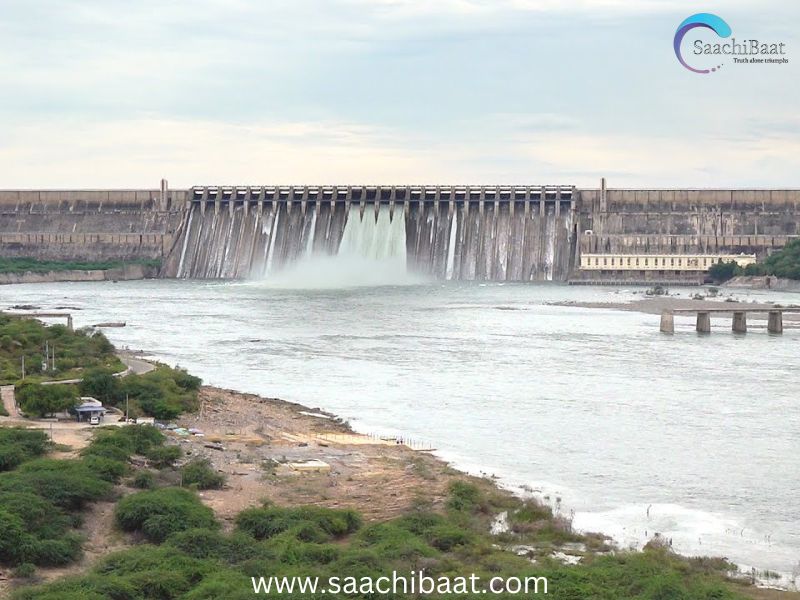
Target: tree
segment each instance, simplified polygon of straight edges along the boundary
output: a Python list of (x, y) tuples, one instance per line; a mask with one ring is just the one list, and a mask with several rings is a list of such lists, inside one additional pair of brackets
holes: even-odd
[(762, 263), (766, 274), (785, 278), (796, 279), (800, 279), (800, 239), (795, 239), (787, 243), (783, 249), (771, 255)]
[(44, 385), (33, 383), (24, 383), (16, 388), (16, 399), (25, 414), (40, 417), (67, 410), (75, 406), (78, 401), (78, 395), (74, 385)]
[(724, 262), (720, 261), (710, 267), (709, 272), (710, 277), (717, 283), (721, 283), (727, 281), (739, 273), (739, 267), (735, 261)]
[(93, 369), (86, 372), (80, 385), (80, 390), (82, 395), (94, 397), (107, 405), (116, 405), (120, 399), (121, 393), (119, 381), (106, 369)]

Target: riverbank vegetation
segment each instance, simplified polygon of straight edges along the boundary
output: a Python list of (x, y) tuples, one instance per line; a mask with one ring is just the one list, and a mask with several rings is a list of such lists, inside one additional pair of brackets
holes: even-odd
[(0, 273), (44, 273), (58, 271), (78, 270), (82, 271), (93, 270), (107, 270), (121, 268), (127, 265), (140, 265), (148, 267), (159, 268), (161, 264), (160, 259), (140, 259), (129, 261), (75, 261), (43, 260), (30, 257), (0, 257)]
[(192, 412), (198, 408), (197, 394), (201, 384), (201, 380), (182, 369), (159, 365), (154, 370), (141, 375), (131, 374), (124, 377), (115, 377), (110, 369), (98, 368), (86, 372), (80, 385), (81, 395), (91, 396), (101, 401), (104, 405), (117, 407), (128, 412), (131, 417), (150, 416), (160, 420), (171, 420), (186, 412)]
[(711, 267), (709, 274), (715, 282), (721, 283), (739, 275), (752, 276), (762, 276), (766, 275), (795, 280), (800, 280), (800, 239), (795, 239), (787, 243), (784, 248), (770, 255), (762, 262), (749, 265), (743, 268), (739, 266), (734, 262), (716, 264)]
[(124, 366), (116, 355), (114, 347), (101, 332), (89, 329), (72, 330), (61, 324), (46, 325), (34, 319), (16, 317), (7, 313), (0, 313), (0, 384), (18, 383), (22, 380), (23, 357), (26, 382), (39, 382), (45, 380), (57, 380), (78, 378), (85, 369), (102, 368), (114, 371), (122, 371)]
[[(640, 552), (586, 553), (584, 565), (567, 566), (552, 558), (541, 558), (534, 564), (520, 549), (520, 544), (531, 543), (553, 524), (549, 511), (532, 511), (506, 495), (488, 493), (468, 482), (452, 485), (445, 512), (432, 512), (424, 502), (403, 516), (384, 522), (364, 523), (357, 511), (309, 507), (283, 507), (268, 505), (244, 510), (235, 521), (233, 530), (224, 532), (212, 513), (191, 490), (168, 487), (134, 493), (117, 502), (115, 524), (139, 544), (103, 558), (84, 575), (67, 578), (44, 585), (20, 589), (12, 596), (16, 600), (65, 600), (113, 598), (117, 600), (175, 600), (248, 599), (254, 597), (251, 578), (271, 575), (319, 577), (320, 586), (329, 585), (330, 577), (354, 578), (350, 585), (342, 578), (342, 591), (324, 595), (331, 598), (382, 598), (368, 582), (396, 571), (407, 575), (421, 571), (438, 583), (440, 577), (465, 577), (475, 573), (484, 586), (492, 578), (547, 578), (547, 597), (575, 600), (732, 600), (745, 598), (724, 579), (725, 561), (694, 561), (681, 558), (660, 547)], [(525, 533), (508, 532), (496, 537), (487, 532), (491, 516), (499, 511), (524, 511), (521, 520), (531, 525)], [(282, 596), (294, 598), (319, 598), (318, 594), (293, 592)], [(419, 595), (399, 592), (391, 598), (413, 598)], [(508, 592), (494, 596), (500, 598), (520, 597)], [(468, 598), (475, 594), (463, 593), (451, 597)], [(265, 597), (280, 597), (275, 591)]]

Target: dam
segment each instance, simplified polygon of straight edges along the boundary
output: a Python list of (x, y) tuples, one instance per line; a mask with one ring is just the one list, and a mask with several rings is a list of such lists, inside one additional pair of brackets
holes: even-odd
[[(465, 185), (337, 186), (203, 186), (174, 190), (163, 179), (159, 188), (150, 190), (0, 190), (0, 255), (63, 260), (161, 260), (161, 278), (230, 279), (265, 278), (310, 257), (349, 255), (404, 264), (408, 271), (439, 280), (488, 281), (586, 281), (624, 278), (698, 281), (703, 271), (686, 266), (693, 260), (744, 255), (762, 258), (800, 234), (800, 190), (610, 189), (603, 180), (598, 188), (578, 188), (572, 185), (480, 186)], [(614, 269), (636, 256), (646, 262), (649, 256), (663, 257), (659, 269)]]
[(195, 188), (190, 191), (180, 250), (170, 257), (165, 270), (176, 277), (207, 278), (264, 277), (310, 255), (338, 255), (341, 251), (356, 252), (375, 261), (404, 255), (408, 270), (438, 279), (504, 281), (562, 280), (568, 275), (574, 238), (574, 188), (565, 186), (501, 188), (473, 187), (347, 187), (233, 188)]

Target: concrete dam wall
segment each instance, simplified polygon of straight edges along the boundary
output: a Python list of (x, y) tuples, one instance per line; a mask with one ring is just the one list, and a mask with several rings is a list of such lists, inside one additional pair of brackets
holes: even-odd
[(599, 190), (580, 190), (580, 252), (642, 253), (689, 253), (746, 252), (762, 256), (773, 249), (783, 247), (787, 240), (800, 234), (800, 190), (606, 190), (602, 186)]
[(178, 240), (164, 265), (167, 276), (195, 278), (262, 278), (314, 255), (338, 256), (344, 254), (375, 260), (402, 259), (409, 271), (439, 279), (493, 281), (566, 280), (575, 255), (574, 190), (568, 187), (528, 188), (302, 188), (250, 188), (241, 191), (216, 188), (194, 188)]
[(356, 257), (389, 261), (411, 272), (442, 280), (513, 281), (559, 281), (582, 278), (581, 255), (633, 255), (754, 254), (761, 258), (800, 234), (800, 190), (709, 190), (607, 189), (603, 183), (598, 189), (576, 189), (570, 186), (336, 186), (199, 187), (171, 191), (163, 180), (160, 189), (138, 190), (0, 191), (0, 256), (89, 261), (161, 259), (160, 277), (214, 278), (264, 278), (314, 257)]
[(0, 255), (7, 257), (31, 257), (40, 259), (93, 261), (149, 259), (160, 259), (171, 250), (175, 231), (182, 220), (185, 192), (163, 190), (128, 190), (112, 191), (94, 190), (72, 191), (0, 191)]

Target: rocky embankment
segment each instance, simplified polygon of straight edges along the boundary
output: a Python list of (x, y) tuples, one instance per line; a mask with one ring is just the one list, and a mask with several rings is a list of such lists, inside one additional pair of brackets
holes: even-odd
[(800, 281), (772, 276), (737, 276), (725, 283), (724, 287), (728, 288), (751, 289), (766, 289), (778, 291), (800, 292)]
[(134, 264), (116, 268), (103, 270), (62, 270), (43, 272), (5, 273), (0, 273), (0, 285), (9, 284), (64, 282), (136, 280), (157, 277), (159, 268)]

